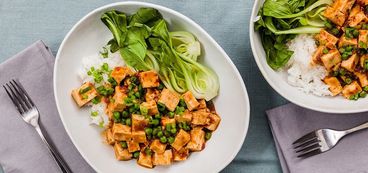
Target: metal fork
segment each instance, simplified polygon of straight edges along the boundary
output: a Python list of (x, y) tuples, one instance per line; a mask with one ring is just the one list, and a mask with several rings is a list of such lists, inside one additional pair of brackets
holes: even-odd
[(43, 129), (43, 128), (38, 122), (40, 114), (37, 108), (19, 81), (14, 79), (9, 82), (3, 85), (3, 87), (10, 98), (21, 115), (22, 119), (27, 123), (31, 125), (35, 128), (42, 140), (46, 145), (55, 162), (56, 162), (59, 167), (61, 172), (66, 173), (72, 173), (72, 172), (66, 163), (62, 158), (55, 148), (52, 144), (48, 142), (49, 138), (47, 134)]
[(330, 129), (319, 129), (309, 133), (296, 140), (293, 144), (293, 147), (298, 155), (298, 157), (306, 158), (309, 157), (325, 152), (331, 149), (345, 136), (354, 132), (368, 128), (368, 122), (365, 123), (347, 130), (341, 131), (334, 130)]

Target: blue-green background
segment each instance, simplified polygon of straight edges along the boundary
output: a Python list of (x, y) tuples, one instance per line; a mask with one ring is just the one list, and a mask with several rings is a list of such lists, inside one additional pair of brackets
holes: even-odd
[[(267, 121), (265, 114), (265, 110), (278, 106), (286, 103), (266, 82), (259, 71), (253, 58), (251, 51), (249, 37), (249, 20), (254, 0), (146, 0), (149, 2), (165, 6), (173, 9), (191, 18), (205, 29), (224, 49), (234, 62), (243, 77), (249, 93), (251, 104), (251, 118), (249, 131), (242, 149), (238, 154), (234, 161), (223, 170), (223, 172), (269, 173), (282, 173), (279, 165), (274, 144)], [(65, 35), (79, 19), (95, 8), (114, 2), (119, 2), (114, 0), (0, 0), (0, 62), (2, 62), (37, 40), (42, 39), (52, 50), (55, 55)]]

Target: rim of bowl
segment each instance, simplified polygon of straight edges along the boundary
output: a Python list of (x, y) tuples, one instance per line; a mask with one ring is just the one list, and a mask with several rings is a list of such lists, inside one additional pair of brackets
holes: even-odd
[(324, 108), (314, 107), (304, 103), (303, 102), (294, 100), (293, 97), (292, 97), (285, 93), (281, 92), (281, 91), (272, 81), (265, 70), (260, 61), (261, 56), (257, 53), (255, 46), (254, 40), (255, 35), (251, 33), (255, 33), (254, 28), (254, 20), (257, 14), (259, 9), (255, 9), (260, 0), (255, 0), (252, 9), (251, 17), (250, 18), (249, 31), (250, 42), (253, 55), (253, 57), (255, 60), (257, 65), (263, 76), (270, 86), (279, 94), (284, 98), (293, 103), (302, 107), (313, 110), (326, 113), (344, 114), (349, 113), (357, 113), (364, 112), (368, 110), (368, 106), (367, 108), (362, 108), (354, 110), (340, 110), (336, 109)]
[(244, 95), (246, 99), (245, 100), (247, 108), (246, 113), (245, 126), (242, 132), (242, 139), (234, 151), (231, 155), (223, 164), (216, 166), (215, 171), (219, 172), (227, 166), (234, 159), (241, 149), (246, 137), (249, 128), (250, 114), (250, 104), (248, 94), (243, 80), (239, 72), (234, 64), (230, 58), (218, 43), (198, 24), (188, 17), (170, 8), (155, 4), (151, 3), (144, 2), (130, 1), (126, 1), (122, 2), (111, 3), (97, 8), (93, 10), (79, 20), (72, 28), (67, 34), (64, 38), (58, 50), (55, 61), (54, 72), (53, 76), (54, 94), (57, 107), (58, 111), (64, 127), (73, 144), (77, 149), (81, 155), (92, 168), (98, 172), (102, 172), (96, 166), (91, 164), (92, 163), (85, 155), (76, 144), (76, 143), (68, 128), (65, 128), (66, 126), (64, 118), (60, 113), (61, 108), (57, 96), (56, 73), (58, 70), (58, 61), (60, 54), (60, 52), (64, 47), (65, 42), (69, 39), (70, 36), (81, 23), (89, 17), (94, 14), (112, 7), (118, 6), (131, 5), (136, 5), (144, 7), (151, 7), (159, 10), (160, 11), (164, 11), (174, 15), (178, 17), (182, 20), (184, 20), (192, 25), (205, 35), (210, 41), (214, 43), (215, 47), (223, 54), (226, 60), (230, 65), (235, 72), (237, 80), (239, 80), (241, 84), (241, 88)]

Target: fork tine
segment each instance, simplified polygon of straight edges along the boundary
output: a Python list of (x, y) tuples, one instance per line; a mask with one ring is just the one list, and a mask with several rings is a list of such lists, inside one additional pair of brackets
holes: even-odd
[(312, 144), (319, 142), (318, 138), (316, 137), (314, 138), (313, 138), (302, 143), (297, 143), (299, 144), (295, 146), (294, 149), (300, 148), (304, 148)]
[(33, 102), (28, 94), (21, 83), (17, 80), (12, 79), (14, 80), (12, 80), (13, 82), (19, 89), (24, 95), (24, 96), (30, 105), (30, 106), (34, 107), (35, 106)]
[(16, 107), (18, 111), (22, 114), (24, 111), (24, 110), (19, 102), (18, 98), (16, 97), (14, 93), (10, 88), (8, 84), (4, 84), (6, 85), (3, 85), (3, 87), (10, 98)]
[(314, 131), (312, 132), (311, 132), (301, 137), (294, 142), (292, 144), (294, 145), (299, 143), (303, 143), (307, 141), (316, 137), (316, 135)]
[(13, 80), (9, 82), (15, 91), (16, 93), (19, 97), (21, 104), (22, 102), (25, 107), (26, 107), (26, 111), (27, 111), (32, 108), (29, 102), (22, 91), (20, 91), (19, 87), (15, 85), (13, 81), (15, 80)]
[(321, 146), (320, 147), (319, 143), (315, 143), (315, 144), (310, 145), (303, 148), (297, 150), (296, 153), (308, 151), (320, 148)]
[(301, 158), (304, 157), (302, 158), (307, 158), (318, 154), (322, 153), (320, 149), (314, 149), (316, 150), (311, 150), (297, 156), (297, 157)]

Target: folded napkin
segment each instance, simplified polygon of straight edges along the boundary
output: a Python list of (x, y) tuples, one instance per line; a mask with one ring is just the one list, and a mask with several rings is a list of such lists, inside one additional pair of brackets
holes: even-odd
[(314, 130), (322, 128), (330, 128), (338, 130), (344, 130), (361, 124), (368, 121), (368, 113), (340, 115), (322, 113), (302, 108), (293, 104), (289, 104), (267, 111), (269, 122), (274, 138), (280, 162), (284, 173), (368, 173), (368, 130), (365, 130), (354, 133), (345, 137), (339, 142), (337, 146), (329, 151), (306, 159), (297, 158), (297, 156), (292, 147), (292, 143), (301, 136)]
[[(0, 86), (14, 78), (18, 78), (25, 88), (37, 106), (40, 112), (40, 120), (50, 137), (52, 141), (68, 164), (74, 173), (81, 173), (94, 172), (92, 168), (88, 165), (80, 155), (70, 140), (65, 131), (58, 114), (54, 100), (52, 78), (53, 80), (53, 72), (54, 58), (50, 50), (46, 47), (42, 41), (38, 41), (32, 45), (0, 65)], [(21, 118), (11, 101), (6, 94), (3, 88), (0, 88), (0, 164), (6, 173), (53, 173), (59, 171), (57, 164), (53, 160), (46, 147), (32, 126), (25, 123)]]

